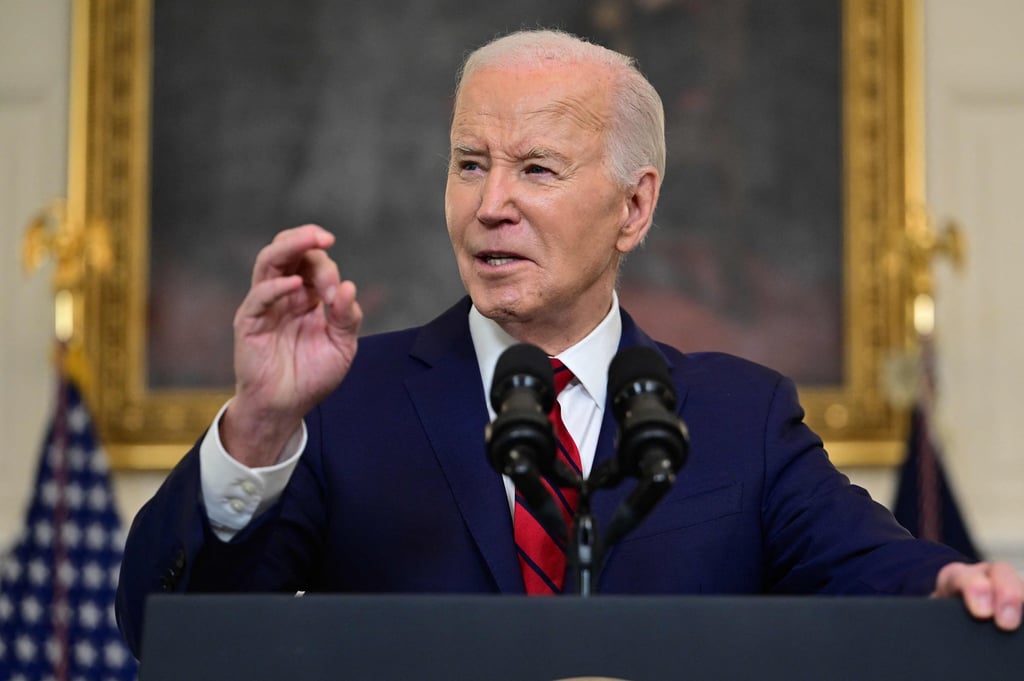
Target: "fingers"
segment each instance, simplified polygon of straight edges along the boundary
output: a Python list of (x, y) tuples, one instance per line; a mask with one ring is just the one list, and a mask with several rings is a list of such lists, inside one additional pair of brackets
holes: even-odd
[(1013, 630), (1020, 626), (1024, 599), (1024, 583), (1011, 566), (1005, 563), (981, 563), (973, 565), (954, 563), (946, 566), (940, 571), (936, 583), (935, 596), (961, 596), (970, 615), (980, 619), (993, 619), (1000, 629)]
[(254, 284), (238, 309), (236, 316), (236, 325), (242, 320), (249, 318), (258, 318), (263, 316), (277, 303), (292, 294), (303, 289), (303, 279), (297, 275), (278, 277)]
[[(334, 244), (335, 238), (331, 233), (319, 226), (310, 224), (283, 231), (277, 234), (272, 242), (261, 250), (257, 257), (253, 270), (252, 285), (254, 289), (269, 280), (298, 275), (306, 286), (316, 291), (320, 299), (329, 303), (334, 299), (340, 278), (337, 265), (324, 250)], [(276, 297), (276, 287), (271, 287), (271, 295)]]
[(334, 237), (331, 233), (319, 226), (310, 224), (283, 231), (277, 234), (272, 242), (261, 250), (257, 257), (253, 272), (253, 285), (270, 278), (300, 273), (304, 268), (308, 269), (307, 256), (312, 253), (319, 253), (326, 258), (325, 249), (333, 245)]
[(1022, 602), (1024, 602), (1024, 584), (1013, 568), (1005, 563), (993, 563), (990, 574), (993, 586), (994, 617), (998, 627), (1005, 630), (1014, 630), (1020, 626), (1022, 617)]

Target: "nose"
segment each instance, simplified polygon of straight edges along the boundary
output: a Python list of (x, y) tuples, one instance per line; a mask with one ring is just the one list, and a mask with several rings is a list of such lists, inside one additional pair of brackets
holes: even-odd
[(484, 181), (480, 186), (479, 204), (476, 214), (477, 219), (484, 225), (491, 226), (517, 222), (520, 216), (516, 200), (515, 181), (513, 174), (499, 167), (495, 167), (488, 172)]

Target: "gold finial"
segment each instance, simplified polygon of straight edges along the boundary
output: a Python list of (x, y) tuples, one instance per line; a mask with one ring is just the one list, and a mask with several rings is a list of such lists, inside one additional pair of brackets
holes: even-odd
[(955, 272), (963, 272), (966, 259), (966, 248), (961, 226), (955, 220), (948, 220), (937, 233), (925, 208), (921, 205), (907, 206), (902, 248), (894, 260), (900, 264), (899, 270), (909, 281), (910, 324), (907, 348), (891, 350), (883, 362), (881, 380), (884, 392), (891, 403), (904, 409), (921, 400), (923, 387), (928, 379), (926, 375), (928, 361), (922, 356), (928, 351), (935, 328), (934, 278), (932, 268), (935, 260), (941, 257), (949, 260)]
[(960, 224), (954, 220), (947, 221), (938, 233), (932, 227), (932, 222), (925, 208), (920, 206), (907, 207), (906, 226), (907, 259), (910, 267), (911, 281), (914, 293), (933, 293), (933, 284), (931, 273), (932, 262), (938, 255), (948, 258), (957, 272), (962, 271), (966, 258), (966, 248)]
[(945, 223), (938, 233), (934, 230), (926, 210), (920, 206), (911, 206), (907, 208), (905, 256), (909, 271), (913, 311), (914, 329), (919, 336), (930, 336), (934, 329), (934, 280), (932, 272), (933, 261), (940, 256), (948, 259), (957, 273), (963, 270), (966, 257), (966, 248), (961, 227), (956, 221), (951, 220)]
[(102, 273), (109, 268), (112, 258), (108, 231), (104, 225), (96, 223), (84, 226), (68, 220), (65, 199), (54, 199), (47, 207), (38, 213), (30, 223), (23, 240), (22, 257), (23, 268), (30, 274), (36, 271), (48, 256), (53, 258), (56, 264), (53, 283), (55, 291), (68, 290), (75, 292), (80, 289), (87, 269), (93, 269)]
[(85, 379), (80, 344), (75, 334), (80, 322), (85, 275), (90, 271), (103, 273), (110, 267), (112, 256), (108, 231), (105, 224), (97, 222), (85, 225), (69, 219), (65, 199), (54, 199), (34, 217), (27, 228), (22, 245), (22, 265), (27, 274), (32, 274), (40, 268), (48, 257), (56, 263), (53, 278), (56, 338), (66, 349), (63, 369), (84, 383)]

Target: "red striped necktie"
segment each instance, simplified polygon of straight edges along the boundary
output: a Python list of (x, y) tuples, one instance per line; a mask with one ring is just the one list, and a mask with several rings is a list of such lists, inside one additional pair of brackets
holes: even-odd
[[(550, 595), (562, 592), (566, 566), (565, 543), (550, 535), (533, 515), (517, 491), (515, 498), (514, 523), (514, 536), (527, 595)], [(558, 446), (557, 454), (564, 463), (581, 475), (581, 462), (578, 449), (562, 420), (560, 406), (556, 400), (549, 416), (552, 423)], [(571, 528), (571, 521), (578, 506), (578, 492), (574, 489), (556, 487), (545, 479), (544, 484), (557, 501), (565, 519), (567, 528)], [(557, 396), (573, 378), (572, 372), (557, 359), (551, 358)]]

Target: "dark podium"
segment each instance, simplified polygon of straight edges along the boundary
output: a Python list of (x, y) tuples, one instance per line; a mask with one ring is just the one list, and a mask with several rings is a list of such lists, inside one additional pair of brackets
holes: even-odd
[(916, 598), (790, 597), (659, 597), (531, 598), (507, 596), (357, 596), (196, 595), (151, 597), (147, 607), (140, 679), (144, 681), (306, 680), (329, 679), (428, 681), (548, 681), (581, 677), (609, 677), (633, 681), (739, 679), (771, 680), (1008, 679), (1024, 676), (1024, 631), (1007, 634), (986, 623), (972, 621), (959, 601)]

